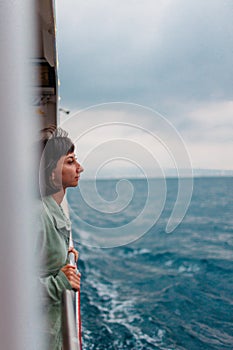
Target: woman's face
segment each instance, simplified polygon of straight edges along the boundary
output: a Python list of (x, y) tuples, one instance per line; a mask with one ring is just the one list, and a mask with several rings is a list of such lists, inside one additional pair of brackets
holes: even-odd
[(74, 152), (61, 157), (57, 163), (57, 167), (53, 170), (52, 175), (52, 179), (55, 185), (60, 187), (60, 186), (64, 188), (65, 189), (69, 187), (77, 187), (80, 176), (80, 173), (84, 170), (81, 165), (77, 162)]

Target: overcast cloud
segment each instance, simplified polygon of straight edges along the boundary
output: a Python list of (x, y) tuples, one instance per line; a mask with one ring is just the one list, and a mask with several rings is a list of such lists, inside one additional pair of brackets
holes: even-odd
[[(208, 168), (233, 169), (232, 159), (233, 145), (233, 2), (221, 0), (198, 0), (194, 1), (180, 0), (98, 0), (58, 0), (57, 5), (57, 21), (61, 106), (75, 111), (96, 104), (114, 101), (129, 102), (145, 105), (158, 111), (172, 122), (184, 139), (195, 167)], [(156, 126), (152, 124), (147, 126), (152, 130)]]

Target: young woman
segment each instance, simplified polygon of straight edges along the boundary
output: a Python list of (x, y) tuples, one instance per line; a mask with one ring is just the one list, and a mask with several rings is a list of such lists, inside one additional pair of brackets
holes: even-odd
[(42, 192), (42, 227), (37, 248), (40, 252), (41, 261), (40, 272), (40, 282), (42, 286), (43, 311), (46, 318), (47, 322), (43, 328), (46, 333), (48, 348), (50, 350), (62, 350), (62, 295), (65, 289), (72, 289), (79, 290), (80, 286), (80, 275), (75, 267), (68, 263), (68, 253), (72, 251), (75, 254), (76, 262), (78, 258), (78, 252), (73, 248), (69, 248), (69, 240), (71, 225), (69, 218), (67, 218), (61, 206), (67, 187), (76, 187), (83, 169), (77, 160), (74, 152), (75, 146), (68, 137), (66, 132), (61, 129), (50, 128), (45, 130), (47, 134), (42, 141), (42, 146), (43, 150), (40, 171), (40, 188)]

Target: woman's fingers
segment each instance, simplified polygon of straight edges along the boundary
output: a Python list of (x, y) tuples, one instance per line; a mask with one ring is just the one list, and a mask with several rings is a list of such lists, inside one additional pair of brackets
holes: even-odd
[(70, 283), (73, 289), (79, 290), (80, 288), (80, 281), (81, 275), (79, 272), (77, 275), (77, 272), (76, 267), (75, 267), (71, 265), (67, 264), (61, 270), (66, 276)]
[(69, 254), (71, 252), (75, 254), (75, 260), (77, 263), (79, 253), (78, 252), (75, 248), (71, 247), (70, 247), (68, 251)]

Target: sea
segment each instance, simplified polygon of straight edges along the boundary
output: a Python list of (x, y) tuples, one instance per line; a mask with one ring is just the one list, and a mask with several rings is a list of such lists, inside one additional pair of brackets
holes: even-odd
[[(111, 350), (119, 349), (148, 350), (152, 349), (171, 350), (233, 350), (233, 177), (205, 178), (193, 179), (193, 189), (191, 201), (182, 220), (171, 233), (167, 233), (166, 226), (175, 204), (179, 187), (179, 180), (174, 178), (166, 179), (166, 196), (161, 197), (161, 184), (159, 179), (152, 180), (151, 192), (154, 197), (154, 205), (148, 205), (148, 181), (144, 179), (128, 179), (122, 190), (118, 179), (90, 181), (80, 181), (80, 188), (70, 189), (68, 193), (75, 245), (79, 252), (79, 269), (81, 273), (81, 305), (83, 350)], [(145, 216), (140, 215), (146, 206)]]

